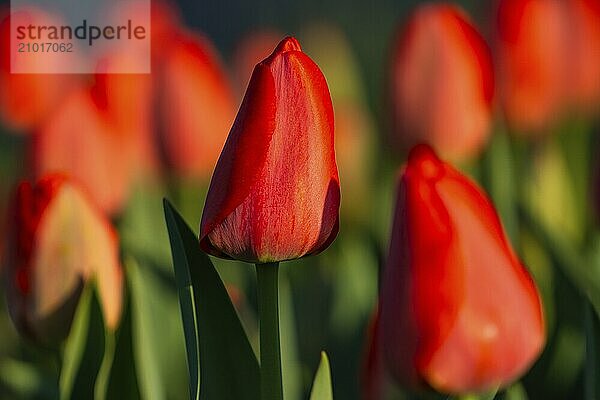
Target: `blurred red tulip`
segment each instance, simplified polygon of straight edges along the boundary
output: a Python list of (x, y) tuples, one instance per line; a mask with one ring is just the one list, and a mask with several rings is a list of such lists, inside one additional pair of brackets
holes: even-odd
[(272, 54), (256, 66), (241, 107), (214, 172), (204, 208), (200, 230), (200, 245), (206, 252), (221, 257), (259, 263), (289, 260), (320, 252), (332, 242), (338, 232), (339, 181), (334, 152), (334, 127), (332, 103), (325, 79), (318, 67), (301, 49), (295, 38), (285, 38)]
[(412, 150), (400, 179), (395, 217), (381, 301), (381, 314), (383, 350), (387, 368), (395, 378), (408, 385), (417, 387), (425, 383), (441, 392), (460, 394), (490, 390), (505, 386), (520, 377), (538, 356), (545, 342), (545, 331), (540, 297), (533, 281), (514, 253), (504, 233), (496, 211), (481, 189), (453, 168), (439, 160), (428, 145), (419, 145)]
[(159, 95), (162, 124), (162, 140), (168, 162), (176, 173), (185, 177), (208, 179), (213, 170), (234, 118), (235, 114), (234, 98), (226, 76), (219, 62), (215, 50), (205, 37), (180, 33), (172, 43), (161, 65)]
[(11, 62), (16, 71), (30, 70), (42, 65), (50, 70), (61, 71), (61, 66), (70, 61), (65, 53), (19, 53), (19, 60), (11, 61), (10, 24), (30, 25), (60, 25), (57, 18), (37, 9), (26, 10), (13, 14), (9, 14), (8, 10), (0, 11), (0, 118), (7, 125), (20, 132), (28, 133), (50, 114), (55, 109), (56, 105), (75, 82), (73, 75), (59, 74), (11, 73)]
[(134, 175), (146, 175), (153, 176), (157, 174), (159, 163), (159, 156), (154, 135), (153, 106), (154, 83), (151, 74), (135, 74), (117, 73), (113, 72), (127, 70), (129, 65), (137, 62), (125, 54), (110, 54), (100, 64), (95, 75), (95, 83), (92, 88), (92, 95), (96, 106), (110, 124), (121, 133), (120, 151), (129, 154)]
[(566, 104), (565, 87), (567, 53), (566, 49), (568, 33), (565, 15), (565, 0), (500, 0), (497, 19), (498, 28), (496, 48), (497, 60), (498, 92), (507, 120), (512, 127), (524, 133), (536, 133), (548, 128), (562, 112)]
[(391, 100), (393, 108), (395, 136), (393, 140), (404, 149), (421, 142), (427, 142), (443, 155), (452, 159), (463, 159), (477, 155), (487, 141), (490, 129), (494, 83), (490, 51), (486, 43), (461, 9), (445, 4), (430, 4), (421, 6), (412, 14), (396, 41), (392, 56), (391, 83)]
[(114, 214), (121, 210), (129, 194), (132, 177), (132, 161), (130, 157), (128, 140), (98, 107), (89, 89), (80, 88), (69, 94), (61, 103), (52, 115), (34, 135), (31, 151), (34, 175), (38, 177), (54, 172), (64, 172), (74, 177), (83, 184), (100, 207), (107, 213)]
[(233, 54), (233, 66), (236, 84), (242, 96), (248, 84), (249, 79), (256, 64), (270, 55), (272, 51), (278, 44), (282, 36), (279, 32), (272, 30), (257, 30), (249, 33), (243, 36), (242, 40), (237, 45)]
[(60, 340), (67, 335), (83, 283), (95, 278), (106, 324), (110, 329), (115, 329), (120, 318), (122, 302), (122, 272), (118, 257), (118, 242), (114, 231), (105, 217), (95, 207), (78, 186), (63, 175), (51, 175), (43, 178), (35, 186), (23, 181), (18, 187), (9, 214), (10, 219), (5, 274), (7, 300), (11, 317), (20, 331), (31, 338), (45, 342)]
[(590, 110), (597, 109), (600, 104), (600, 0), (568, 0), (569, 11), (568, 18), (570, 25), (569, 29), (572, 39), (569, 47), (572, 52), (567, 57), (571, 65), (569, 73), (569, 86), (575, 107)]

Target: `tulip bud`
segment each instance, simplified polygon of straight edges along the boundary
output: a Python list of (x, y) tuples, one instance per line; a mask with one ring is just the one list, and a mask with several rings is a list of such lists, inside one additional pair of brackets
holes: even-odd
[(16, 71), (27, 71), (41, 65), (47, 70), (60, 72), (63, 66), (70, 62), (71, 55), (63, 53), (41, 52), (19, 53), (18, 62), (11, 57), (11, 51), (17, 51), (17, 44), (27, 42), (15, 39), (15, 43), (11, 44), (11, 35), (10, 26), (16, 24), (26, 26), (31, 24), (45, 26), (61, 26), (59, 19), (39, 9), (32, 8), (25, 11), (11, 14), (6, 10), (0, 10), (0, 117), (4, 123), (13, 129), (28, 133), (39, 124), (53, 111), (56, 104), (59, 100), (75, 82), (73, 75), (56, 73), (48, 74), (20, 73), (12, 73)]
[(120, 317), (122, 297), (122, 273), (118, 258), (118, 242), (115, 233), (106, 218), (97, 210), (78, 186), (64, 176), (51, 175), (43, 178), (34, 187), (27, 181), (18, 186), (10, 211), (6, 264), (4, 269), (8, 307), (14, 323), (23, 334), (43, 342), (52, 342), (64, 338), (68, 332), (83, 284), (93, 278), (96, 282), (106, 325), (115, 330)]
[(325, 78), (315, 63), (303, 53), (298, 42), (293, 38), (285, 38), (271, 55), (256, 66), (243, 101), (213, 175), (203, 213), (200, 229), (200, 246), (207, 252), (216, 256), (256, 263), (276, 262), (293, 259), (320, 252), (334, 240), (338, 230), (338, 214), (340, 198), (338, 173), (335, 159), (333, 109)]
[(181, 33), (172, 41), (170, 51), (165, 55), (160, 72), (160, 92), (162, 127), (162, 139), (168, 163), (177, 174), (187, 177), (208, 179), (213, 170), (230, 128), (235, 114), (234, 98), (226, 76), (213, 48), (206, 38), (199, 36), (193, 36)]
[(55, 113), (35, 132), (31, 149), (31, 156), (34, 175), (40, 177), (52, 172), (64, 172), (76, 178), (92, 196), (103, 211), (112, 214), (121, 210), (128, 198), (132, 176), (132, 167), (131, 146), (127, 144), (122, 131), (107, 118), (105, 113), (101, 112), (87, 87), (72, 91), (59, 105)]
[(449, 165), (439, 160), (429, 147), (421, 145), (413, 149), (400, 179), (395, 215), (381, 301), (381, 313), (383, 352), (388, 370), (396, 379), (414, 388), (426, 384), (441, 392), (461, 394), (490, 390), (505, 386), (517, 379), (526, 371), (541, 352), (546, 337), (540, 297), (534, 282), (513, 251), (504, 233), (498, 216), (490, 201), (479, 187)]
[(536, 133), (544, 130), (554, 123), (565, 107), (566, 37), (568, 36), (565, 15), (564, 0), (501, 0), (498, 5), (496, 50), (497, 60), (498, 92), (508, 122), (513, 128), (525, 133)]
[(569, 73), (569, 86), (575, 107), (582, 107), (588, 110), (597, 110), (600, 103), (600, 2), (596, 0), (568, 0), (570, 30), (572, 39), (570, 45), (571, 52), (569, 58), (571, 66)]
[(154, 138), (153, 109), (153, 90), (154, 86), (152, 76), (147, 74), (133, 74), (115, 73), (115, 71), (127, 70), (139, 62), (132, 58), (132, 54), (114, 53), (105, 57), (97, 67), (94, 84), (91, 91), (96, 108), (114, 129), (119, 132), (121, 152), (129, 154), (133, 175), (157, 176), (159, 166), (159, 157)]
[(404, 149), (418, 143), (427, 142), (445, 156), (460, 160), (477, 155), (486, 143), (490, 131), (494, 82), (490, 51), (484, 40), (460, 8), (444, 4), (431, 4), (418, 7), (412, 15), (397, 39), (392, 55), (391, 78), (391, 100), (394, 116), (394, 143)]

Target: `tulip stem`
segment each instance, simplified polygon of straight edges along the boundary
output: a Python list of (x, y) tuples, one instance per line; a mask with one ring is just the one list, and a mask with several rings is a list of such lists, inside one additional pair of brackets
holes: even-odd
[(261, 400), (283, 400), (283, 394), (281, 364), (281, 357), (279, 323), (278, 275), (279, 263), (256, 264), (257, 275), (258, 297), (259, 324), (260, 328), (260, 380)]

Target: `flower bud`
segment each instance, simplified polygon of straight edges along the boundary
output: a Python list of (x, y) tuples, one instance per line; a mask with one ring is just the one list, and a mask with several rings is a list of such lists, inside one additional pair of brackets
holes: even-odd
[(160, 84), (160, 116), (162, 124), (162, 142), (168, 163), (176, 174), (186, 177), (199, 178), (207, 180), (213, 170), (230, 128), (235, 114), (235, 106), (233, 94), (224, 71), (211, 44), (205, 37), (181, 33), (174, 38), (158, 72)]
[(122, 272), (118, 257), (118, 243), (116, 235), (106, 218), (95, 207), (78, 186), (63, 175), (51, 175), (43, 178), (34, 186), (27, 182), (22, 182), (18, 187), (9, 212), (9, 230), (4, 272), (8, 307), (12, 318), (19, 331), (35, 340), (51, 343), (67, 336), (83, 284), (95, 278), (106, 325), (111, 329), (115, 329), (120, 318), (122, 302)]
[(456, 394), (479, 392), (504, 387), (520, 377), (540, 354), (545, 340), (545, 330), (540, 297), (534, 282), (513, 251), (503, 230), (498, 216), (490, 201), (479, 187), (449, 165), (439, 160), (429, 146), (419, 145), (410, 152), (408, 162), (400, 178), (395, 216), (381, 299), (381, 327), (384, 358), (389, 372), (404, 384), (415, 388), (426, 384), (441, 392)]
[(496, 45), (498, 93), (507, 121), (512, 128), (527, 134), (538, 133), (547, 130), (564, 110), (566, 105), (565, 94), (567, 29), (564, 0), (501, 0), (498, 7)]
[(112, 214), (120, 212), (129, 196), (133, 165), (130, 151), (132, 147), (121, 129), (111, 121), (99, 107), (88, 88), (78, 88), (63, 99), (51, 117), (35, 132), (31, 148), (31, 157), (34, 176), (41, 177), (48, 173), (63, 172), (75, 177), (91, 195), (103, 211)]
[(203, 213), (200, 229), (200, 246), (207, 252), (213, 255), (256, 263), (274, 262), (294, 259), (320, 252), (332, 242), (338, 232), (338, 214), (340, 198), (338, 173), (335, 159), (333, 109), (325, 78), (315, 63), (303, 53), (298, 42), (293, 38), (285, 38), (272, 54), (256, 66), (243, 101), (213, 175)]
[(396, 41), (392, 56), (391, 75), (391, 99), (394, 121), (394, 133), (393, 142), (404, 150), (418, 143), (426, 142), (446, 157), (462, 160), (477, 155), (486, 143), (490, 131), (494, 82), (490, 50), (484, 40), (461, 9), (447, 4), (431, 4), (421, 6), (411, 15)]
[(35, 25), (42, 26), (61, 26), (60, 19), (39, 9), (31, 8), (10, 15), (8, 11), (0, 9), (0, 118), (4, 124), (23, 133), (29, 133), (45, 119), (52, 112), (62, 96), (74, 85), (75, 80), (74, 75), (55, 73), (42, 74), (28, 73), (12, 73), (20, 71), (35, 70), (42, 64), (46, 70), (60, 72), (63, 66), (70, 62), (72, 56), (64, 53), (40, 52), (27, 52), (19, 53), (18, 59), (11, 56), (11, 52), (16, 52), (20, 43), (26, 45), (30, 44), (27, 39), (21, 40), (15, 38), (12, 44), (10, 27), (18, 25), (23, 26)]

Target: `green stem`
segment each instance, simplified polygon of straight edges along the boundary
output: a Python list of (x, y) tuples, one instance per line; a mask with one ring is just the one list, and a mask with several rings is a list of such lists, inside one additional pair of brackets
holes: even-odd
[(591, 305), (590, 304), (587, 299), (584, 299), (584, 324), (586, 336), (586, 353), (584, 379), (584, 398), (587, 400), (591, 400), (595, 399), (596, 385), (596, 356), (595, 358), (596, 351), (595, 346), (594, 317)]
[(260, 326), (260, 376), (261, 400), (283, 400), (283, 394), (281, 364), (281, 356), (279, 326), (278, 273), (279, 263), (256, 264), (257, 276), (259, 316)]

